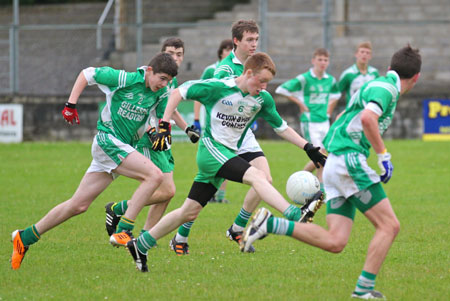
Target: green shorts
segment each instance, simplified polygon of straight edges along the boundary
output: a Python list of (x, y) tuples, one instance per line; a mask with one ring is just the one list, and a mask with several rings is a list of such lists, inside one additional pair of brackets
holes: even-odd
[(336, 214), (340, 215), (345, 216), (354, 220), (355, 213), (357, 208), (361, 213), (365, 213), (365, 212), (373, 207), (377, 204), (382, 200), (387, 197), (385, 191), (380, 183), (375, 183), (367, 188), (353, 195), (346, 199), (342, 196), (331, 199), (327, 201), (327, 214)]
[(169, 149), (165, 151), (155, 151), (150, 148), (152, 147), (144, 146), (140, 145), (142, 144), (138, 144), (136, 148), (139, 152), (149, 159), (164, 173), (169, 173), (173, 171), (174, 169), (174, 159), (172, 155), (171, 149)]
[(217, 173), (224, 164), (229, 160), (237, 156), (234, 151), (230, 149), (208, 137), (205, 137), (200, 140), (197, 154), (197, 158), (198, 172), (194, 180), (195, 182), (210, 183), (218, 189), (224, 180), (223, 178), (215, 176)]

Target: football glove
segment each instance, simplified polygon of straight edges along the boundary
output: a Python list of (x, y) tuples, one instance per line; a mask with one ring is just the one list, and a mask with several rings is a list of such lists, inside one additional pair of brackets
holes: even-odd
[(378, 165), (380, 168), (381, 172), (380, 179), (383, 183), (387, 183), (390, 179), (392, 176), (394, 167), (391, 161), (391, 154), (386, 151), (380, 154), (377, 154), (378, 158)]
[(199, 132), (195, 127), (195, 125), (191, 125), (186, 127), (185, 132), (189, 138), (192, 143), (197, 143), (200, 137), (200, 133)]
[(201, 126), (199, 120), (194, 120), (193, 127), (194, 125), (195, 129), (199, 134), (200, 136), (201, 134)]
[(154, 140), (157, 133), (156, 128), (154, 127), (150, 127), (150, 125), (146, 132), (148, 136), (147, 136), (151, 144), (153, 145)]
[(76, 104), (73, 104), (66, 101), (64, 109), (62, 110), (62, 114), (66, 122), (73, 125), (73, 121), (74, 119), (77, 124), (80, 124), (79, 117), (76, 108)]
[(170, 122), (167, 122), (160, 120), (159, 125), (159, 130), (154, 137), (153, 141), (152, 142), (152, 149), (156, 151), (163, 151), (168, 149), (172, 142), (171, 133), (171, 127)]
[(308, 156), (313, 162), (316, 167), (316, 168), (320, 168), (320, 167), (325, 165), (326, 160), (327, 156), (320, 152), (320, 147), (316, 147), (314, 146), (310, 143), (306, 143), (304, 147), (304, 149)]

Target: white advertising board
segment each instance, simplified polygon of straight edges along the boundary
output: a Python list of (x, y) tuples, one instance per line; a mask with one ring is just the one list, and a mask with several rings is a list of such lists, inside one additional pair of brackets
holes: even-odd
[(22, 142), (23, 134), (23, 104), (0, 104), (0, 143)]

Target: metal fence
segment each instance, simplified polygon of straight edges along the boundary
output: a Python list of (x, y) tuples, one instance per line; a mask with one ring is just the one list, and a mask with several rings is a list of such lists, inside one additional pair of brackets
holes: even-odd
[[(10, 14), (0, 14), (0, 94), (62, 95), (70, 93), (70, 89), (79, 71), (85, 67), (107, 64), (130, 70), (144, 63), (159, 50), (160, 38), (171, 35), (180, 36), (186, 42), (186, 58), (180, 74), (181, 80), (198, 78), (204, 68), (216, 60), (216, 49), (221, 40), (230, 36), (231, 22), (241, 18), (253, 18), (260, 23), (260, 50), (268, 52), (274, 59), (279, 71), (275, 82), (280, 82), (307, 70), (313, 50), (317, 47), (327, 47), (331, 52), (330, 72), (337, 77), (344, 68), (353, 63), (354, 46), (363, 40), (371, 40), (374, 46), (373, 65), (384, 70), (393, 51), (409, 42), (421, 49), (425, 58), (423, 68), (424, 78), (430, 80), (450, 80), (450, 56), (448, 49), (450, 38), (448, 29), (450, 12), (449, 5), (440, 0), (394, 0), (390, 1), (378, 0), (318, 0), (261, 0), (212, 2), (207, 0), (181, 1), (177, 10), (166, 6), (172, 4), (167, 1), (141, 1), (109, 0), (108, 4), (100, 3), (87, 5), (69, 6), (57, 22), (51, 18), (57, 14), (55, 6), (33, 7), (19, 6), (19, 0), (13, 0)], [(219, 9), (243, 1), (233, 11), (212, 13), (212, 9)], [(121, 12), (117, 2), (126, 5), (125, 13)], [(212, 3), (224, 6), (211, 8)], [(191, 16), (196, 11), (198, 21)], [(164, 17), (169, 17), (170, 22), (163, 22)], [(188, 16), (180, 17), (184, 10)]]

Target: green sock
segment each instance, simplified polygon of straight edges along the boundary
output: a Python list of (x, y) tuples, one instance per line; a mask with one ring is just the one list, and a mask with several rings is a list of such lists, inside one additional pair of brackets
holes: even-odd
[(362, 295), (373, 290), (375, 285), (376, 274), (374, 274), (367, 272), (363, 270), (361, 274), (358, 279), (355, 289), (355, 293), (359, 295)]
[(139, 235), (143, 235), (142, 234), (148, 231), (144, 229), (141, 230)]
[(293, 221), (299, 221), (301, 217), (302, 211), (301, 213), (301, 209), (293, 205), (290, 205), (283, 213), (283, 214), (288, 220)]
[(28, 246), (35, 243), (40, 239), (40, 235), (37, 230), (34, 224), (33, 225), (25, 229), (20, 235), (21, 238), (24, 245), (27, 246)]
[(242, 208), (241, 209), (239, 213), (234, 222), (236, 225), (241, 227), (245, 228), (247, 224), (249, 219), (251, 216), (251, 212), (248, 212)]
[(188, 237), (190, 232), (190, 230), (194, 222), (195, 221), (190, 221), (192, 222), (187, 222), (181, 225), (178, 229), (178, 234), (184, 237)]
[(272, 216), (268, 219), (267, 225), (267, 229), (268, 233), (272, 233), (274, 234), (292, 236), (293, 231), (295, 226), (295, 223), (286, 219)]
[(216, 200), (220, 201), (224, 200), (225, 196), (225, 192), (227, 191), (219, 189), (216, 193), (215, 195), (216, 199)]
[(322, 183), (320, 183), (320, 192), (321, 190), (324, 194), (325, 191), (324, 188), (324, 184)]
[(118, 226), (116, 232), (117, 233), (119, 233), (126, 230), (131, 232), (134, 228), (134, 225), (135, 221), (122, 216), (118, 224)]
[(151, 248), (156, 245), (156, 240), (152, 237), (148, 231), (146, 231), (146, 232), (140, 235), (137, 239), (137, 245), (139, 252), (143, 254), (147, 254), (147, 251)]
[(128, 207), (127, 202), (128, 202), (127, 200), (123, 200), (123, 201), (117, 203), (112, 206), (112, 209), (116, 215), (120, 216), (124, 214), (126, 211)]

